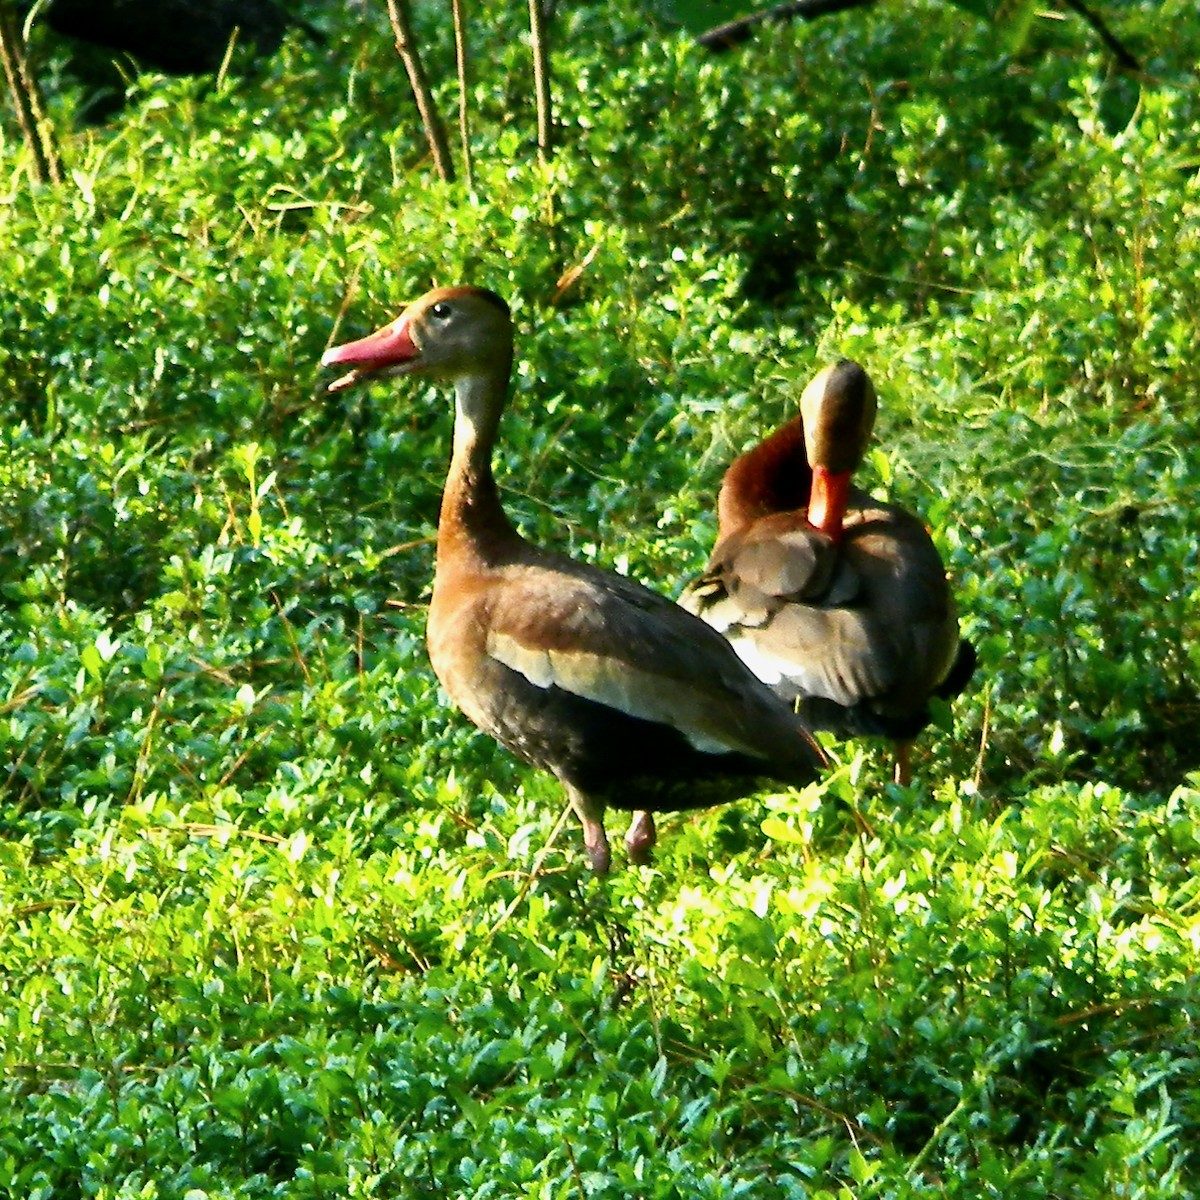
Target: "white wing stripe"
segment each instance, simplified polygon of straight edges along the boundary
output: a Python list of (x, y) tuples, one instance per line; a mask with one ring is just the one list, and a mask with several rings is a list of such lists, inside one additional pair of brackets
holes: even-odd
[(679, 731), (697, 751), (710, 754), (753, 753), (750, 748), (700, 727), (704, 722), (703, 708), (680, 682), (665, 679), (605, 656), (578, 651), (553, 651), (529, 648), (507, 634), (493, 631), (488, 636), (487, 651), (492, 658), (520, 674), (533, 685), (543, 689), (555, 685), (563, 690), (634, 717), (669, 726)]

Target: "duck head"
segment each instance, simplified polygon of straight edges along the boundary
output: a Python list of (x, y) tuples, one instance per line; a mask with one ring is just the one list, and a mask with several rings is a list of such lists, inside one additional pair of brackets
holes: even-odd
[(808, 510), (809, 524), (836, 540), (841, 536), (852, 474), (863, 459), (872, 431), (877, 408), (877, 395), (869, 377), (863, 368), (851, 360), (842, 360), (821, 371), (806, 387), (800, 402), (807, 459), (814, 475)]
[(324, 366), (350, 366), (350, 370), (328, 386), (331, 392), (343, 389), (364, 380), (417, 373), (454, 382), (466, 376), (503, 372), (505, 383), (511, 365), (512, 347), (512, 322), (507, 304), (498, 295), (482, 287), (435, 288), (408, 306), (394, 321), (366, 337), (331, 348), (321, 357)]

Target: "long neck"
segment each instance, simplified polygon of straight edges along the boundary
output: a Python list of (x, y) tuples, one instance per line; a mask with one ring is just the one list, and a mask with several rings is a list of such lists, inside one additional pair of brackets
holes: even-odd
[(736, 459), (726, 472), (718, 498), (719, 534), (724, 535), (761, 517), (777, 512), (803, 509), (807, 506), (812, 482), (812, 474), (806, 459), (802, 419), (798, 417), (781, 427), (751, 450)]
[(491, 458), (507, 383), (507, 371), (460, 377), (455, 386), (456, 400), (453, 453), (442, 499), (438, 531), (438, 564), (441, 569), (450, 564), (472, 570), (502, 562), (521, 542), (502, 508), (492, 469)]
[(842, 537), (844, 520), (849, 500), (852, 474), (851, 470), (832, 471), (822, 466), (813, 467), (813, 485), (807, 513), (809, 523), (816, 529), (826, 534), (836, 543)]

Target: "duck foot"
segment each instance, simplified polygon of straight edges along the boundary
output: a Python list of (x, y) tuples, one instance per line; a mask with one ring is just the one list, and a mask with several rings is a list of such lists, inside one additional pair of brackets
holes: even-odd
[(625, 843), (630, 860), (637, 865), (647, 865), (651, 860), (657, 836), (653, 815), (646, 810), (635, 811), (625, 837)]
[(611, 851), (603, 823), (604, 805), (586, 796), (575, 787), (568, 785), (567, 790), (570, 802), (582, 825), (584, 845), (592, 870), (599, 875), (608, 874), (611, 864)]

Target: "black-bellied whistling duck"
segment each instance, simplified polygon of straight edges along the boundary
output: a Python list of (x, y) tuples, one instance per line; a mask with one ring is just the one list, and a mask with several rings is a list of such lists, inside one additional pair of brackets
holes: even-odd
[(848, 736), (879, 735), (896, 741), (895, 782), (910, 782), (910, 740), (930, 721), (930, 696), (955, 696), (966, 686), (975, 665), (974, 649), (959, 637), (956, 610), (939, 555), (921, 521), (903, 509), (876, 500), (850, 483), (872, 432), (877, 405), (876, 392), (865, 370), (845, 359), (821, 371), (804, 390), (798, 415), (737, 460), (726, 471), (718, 500), (718, 539), (705, 573), (685, 590), (680, 603), (723, 633), (758, 676), (795, 707), (808, 726)]
[(604, 873), (611, 862), (602, 816), (609, 805), (635, 812), (626, 840), (632, 858), (644, 861), (656, 837), (651, 812), (698, 808), (743, 797), (767, 780), (799, 785), (813, 780), (824, 758), (797, 716), (744, 666), (725, 639), (694, 616), (629, 579), (536, 547), (518, 536), (504, 513), (492, 473), (492, 449), (508, 389), (513, 351), (512, 325), (507, 304), (487, 289), (462, 287), (430, 291), (379, 332), (327, 351), (322, 363), (352, 367), (331, 390), (371, 376), (421, 374), (453, 385), (456, 399), (452, 456), (439, 517), (435, 579), (426, 632), (432, 665), (445, 690), (470, 720), (518, 756), (558, 777), (583, 825), (585, 846), (594, 870)]

